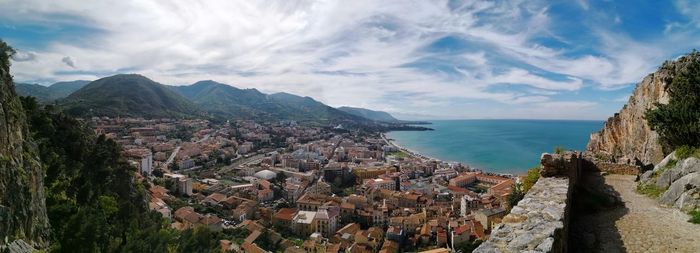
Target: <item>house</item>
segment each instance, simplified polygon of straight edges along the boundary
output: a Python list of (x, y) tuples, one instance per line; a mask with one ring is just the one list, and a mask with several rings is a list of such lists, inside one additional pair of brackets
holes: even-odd
[(405, 236), (405, 232), (404, 231), (401, 227), (394, 226), (390, 226), (387, 228), (386, 237), (389, 241), (390, 240), (401, 243), (403, 242)]
[(497, 220), (500, 221), (507, 213), (505, 209), (501, 207), (497, 208), (480, 209), (472, 212), (474, 218), (482, 224), (486, 226), (486, 230), (490, 231), (496, 223), (493, 221)]
[(299, 235), (306, 236), (312, 233), (315, 229), (313, 226), (313, 220), (317, 212), (311, 211), (298, 211), (294, 217), (292, 223), (292, 230), (295, 234)]
[(278, 211), (278, 212), (274, 214), (272, 218), (272, 222), (273, 226), (281, 227), (286, 228), (291, 228), (294, 217), (296, 215), (297, 209), (295, 208), (283, 208)]

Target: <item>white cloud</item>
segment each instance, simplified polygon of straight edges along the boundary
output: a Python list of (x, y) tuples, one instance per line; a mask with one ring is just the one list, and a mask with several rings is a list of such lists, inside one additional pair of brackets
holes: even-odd
[[(0, 16), (7, 20), (46, 26), (88, 26), (93, 34), (85, 37), (53, 41), (44, 48), (34, 50), (33, 61), (17, 61), (12, 69), (17, 80), (42, 80), (51, 81), (99, 78), (119, 72), (138, 72), (165, 84), (188, 84), (199, 80), (210, 79), (246, 88), (251, 87), (266, 91), (284, 91), (311, 96), (328, 104), (383, 108), (408, 115), (449, 114), (435, 109), (450, 106), (445, 101), (451, 99), (521, 105), (525, 108), (537, 108), (544, 103), (553, 103), (551, 97), (560, 93), (577, 91), (587, 85), (605, 89), (617, 88), (636, 81), (654, 67), (655, 60), (664, 56), (650, 46), (604, 30), (597, 31), (599, 53), (573, 55), (565, 49), (544, 46), (535, 39), (544, 37), (561, 40), (549, 27), (552, 22), (546, 1), (510, 1), (494, 2), (468, 1), (450, 4), (446, 1), (378, 1), (368, 0), (346, 1), (235, 1), (223, 0), (201, 1), (76, 1), (1, 0), (2, 6), (14, 6), (0, 9)], [(465, 41), (464, 51), (437, 53), (430, 50), (432, 44), (447, 35)], [(512, 84), (528, 88), (509, 90), (494, 90), (502, 84)], [(437, 68), (431, 69), (411, 66), (422, 60)], [(583, 9), (590, 10), (587, 1), (578, 1)], [(402, 106), (386, 99), (400, 97)], [(558, 105), (586, 105), (577, 100), (575, 104)], [(440, 69), (440, 64), (450, 65)]]

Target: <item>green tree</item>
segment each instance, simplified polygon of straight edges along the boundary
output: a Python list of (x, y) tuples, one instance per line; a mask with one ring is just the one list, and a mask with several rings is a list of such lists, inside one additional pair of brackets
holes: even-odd
[(520, 183), (514, 184), (511, 189), (511, 193), (508, 197), (508, 206), (512, 208), (512, 207), (516, 206), (519, 201), (522, 200), (525, 194), (522, 190), (522, 185)]
[(656, 108), (648, 110), (645, 115), (647, 121), (652, 129), (659, 133), (663, 145), (668, 150), (685, 145), (692, 147), (696, 147), (700, 146), (700, 53), (695, 51), (678, 61), (689, 61), (683, 69), (679, 70), (677, 74), (672, 80), (667, 89), (670, 98), (668, 104), (656, 104)]

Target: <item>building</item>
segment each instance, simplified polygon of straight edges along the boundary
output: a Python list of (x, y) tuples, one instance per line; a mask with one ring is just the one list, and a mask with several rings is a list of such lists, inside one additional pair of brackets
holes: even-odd
[(477, 173), (471, 172), (467, 172), (449, 180), (449, 185), (452, 186), (465, 187), (476, 182), (477, 180)]
[(163, 177), (173, 180), (174, 184), (174, 186), (178, 189), (174, 189), (179, 193), (184, 195), (191, 196), (192, 194), (192, 179), (191, 179), (185, 175), (179, 174), (175, 174), (167, 173), (163, 175), (165, 176)]
[(466, 216), (470, 214), (471, 210), (474, 210), (478, 208), (480, 203), (481, 203), (480, 199), (477, 197), (472, 196), (468, 194), (466, 194), (462, 196), (460, 203), (460, 213), (462, 217)]
[(293, 219), (292, 230), (297, 235), (307, 236), (314, 232), (315, 230), (313, 222), (316, 212), (314, 211), (298, 211)]
[(483, 225), (486, 226), (486, 230), (492, 230), (493, 225), (497, 224), (496, 220), (500, 221), (500, 219), (504, 217), (507, 213), (505, 209), (501, 207), (497, 208), (480, 209), (472, 212), (474, 214), (474, 218), (478, 221)]

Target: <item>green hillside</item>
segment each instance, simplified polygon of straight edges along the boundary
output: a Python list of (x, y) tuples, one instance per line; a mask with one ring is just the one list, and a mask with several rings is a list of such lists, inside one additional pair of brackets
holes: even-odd
[(163, 85), (137, 74), (119, 74), (94, 81), (59, 102), (60, 106), (69, 114), (81, 116), (124, 116), (153, 118), (162, 117), (188, 117), (197, 113), (197, 107), (185, 98)]
[(49, 86), (45, 86), (36, 84), (20, 83), (16, 83), (15, 86), (18, 95), (23, 96), (29, 96), (34, 97), (41, 103), (50, 103), (56, 100), (64, 98), (88, 84), (91, 81), (79, 80), (75, 80), (77, 81), (60, 82), (55, 83)]
[(399, 122), (399, 120), (395, 118), (387, 112), (370, 110), (368, 109), (352, 107), (347, 107), (338, 107), (339, 110), (358, 116), (366, 118), (371, 120), (385, 122)]
[(240, 89), (224, 84), (212, 81), (201, 81), (188, 86), (175, 86), (171, 88), (201, 107), (204, 111), (220, 116), (235, 119), (273, 120), (291, 120), (321, 123), (339, 123), (345, 121), (364, 122), (368, 120), (341, 111), (326, 105), (311, 98), (298, 96), (286, 93), (278, 93), (270, 95), (265, 94), (255, 89)]

